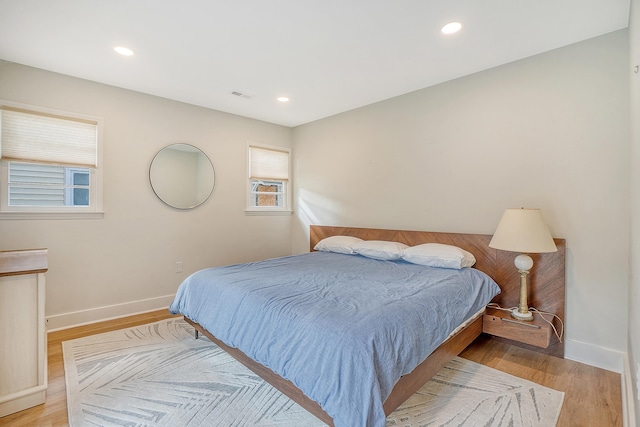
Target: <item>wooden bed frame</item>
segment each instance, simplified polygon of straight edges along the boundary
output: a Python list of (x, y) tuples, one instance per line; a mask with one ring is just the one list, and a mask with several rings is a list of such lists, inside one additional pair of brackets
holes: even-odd
[[(474, 267), (488, 274), (501, 286), (502, 293), (493, 300), (506, 308), (517, 305), (519, 298), (519, 276), (513, 264), (513, 260), (517, 254), (495, 250), (488, 246), (491, 236), (487, 235), (377, 229), (310, 225), (310, 251), (321, 239), (335, 235), (345, 235), (357, 237), (367, 240), (380, 240), (400, 242), (412, 246), (424, 243), (440, 243), (458, 246), (474, 254), (477, 261)], [(383, 406), (386, 415), (390, 414), (428, 381), (454, 357), (462, 351), (482, 333), (482, 316), (479, 316), (464, 328), (444, 342), (426, 359), (409, 374), (402, 377), (395, 386)], [(564, 295), (565, 243), (563, 239), (554, 239), (559, 251), (552, 254), (533, 254), (534, 268), (530, 274), (530, 282), (534, 284), (530, 304), (540, 310), (552, 312), (564, 318)], [(316, 402), (310, 399), (292, 383), (284, 379), (269, 369), (254, 361), (239, 350), (228, 346), (219, 340), (197, 323), (185, 318), (198, 331), (206, 336), (229, 354), (329, 426), (333, 426), (333, 420)], [(563, 357), (564, 349), (562, 342), (556, 342), (543, 352)]]

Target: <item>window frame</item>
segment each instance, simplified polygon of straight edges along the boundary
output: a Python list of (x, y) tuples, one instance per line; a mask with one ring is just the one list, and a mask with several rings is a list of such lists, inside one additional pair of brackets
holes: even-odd
[[(92, 193), (91, 188), (91, 168), (70, 166), (71, 167), (65, 167), (65, 206), (72, 206), (76, 207), (81, 206), (87, 206), (85, 205), (75, 205), (76, 197), (75, 190), (80, 189), (84, 189), (86, 186), (89, 191), (89, 195), (91, 196)], [(76, 184), (75, 179), (76, 175), (85, 175), (85, 170), (89, 171), (89, 185)], [(90, 197), (89, 200), (89, 207), (92, 201)]]
[[(104, 217), (103, 204), (103, 120), (99, 117), (16, 102), (0, 99), (0, 107), (6, 107), (18, 109), (29, 112), (52, 115), (73, 120), (92, 121), (96, 123), (97, 140), (96, 145), (96, 167), (86, 166), (80, 167), (89, 169), (89, 180), (90, 202), (89, 206), (78, 205), (74, 206), (9, 206), (9, 162), (32, 164), (39, 163), (35, 161), (12, 159), (0, 159), (0, 219), (99, 219)], [(49, 163), (68, 168), (78, 168), (78, 165)]]
[[(286, 182), (279, 180), (257, 180), (253, 179), (250, 180), (251, 186), (251, 207), (258, 208), (270, 207), (271, 208), (284, 208), (286, 204)], [(276, 203), (275, 205), (265, 205), (261, 206), (253, 203), (256, 198), (260, 199), (260, 196), (266, 196), (275, 197)], [(270, 192), (268, 191), (261, 191), (258, 189), (254, 191), (254, 186), (265, 186), (269, 187), (274, 186), (279, 187), (283, 190)], [(279, 200), (281, 203), (277, 204)]]
[[(292, 161), (291, 148), (287, 147), (262, 144), (258, 143), (248, 142), (246, 146), (246, 202), (245, 215), (291, 215), (293, 212), (291, 203), (292, 199), (291, 191), (292, 185)], [(283, 206), (254, 206), (252, 200), (255, 193), (252, 190), (252, 183), (257, 180), (251, 178), (251, 146), (260, 149), (278, 151), (287, 153), (288, 162), (287, 166), (288, 170), (288, 179), (284, 180), (278, 179), (263, 179), (263, 181), (282, 183), (283, 188)]]

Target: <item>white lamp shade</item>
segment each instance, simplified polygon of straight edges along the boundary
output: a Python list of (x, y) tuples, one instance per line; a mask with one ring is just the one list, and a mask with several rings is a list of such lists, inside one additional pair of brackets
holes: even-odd
[(543, 219), (539, 209), (523, 209), (506, 209), (489, 244), (490, 247), (501, 250), (524, 253), (541, 253), (556, 252), (557, 249), (549, 230)]

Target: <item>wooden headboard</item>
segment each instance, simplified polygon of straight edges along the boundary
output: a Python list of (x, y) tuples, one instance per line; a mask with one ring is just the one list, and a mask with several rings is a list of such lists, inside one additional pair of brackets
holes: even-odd
[[(426, 243), (437, 243), (455, 245), (472, 253), (477, 259), (474, 267), (484, 272), (494, 279), (503, 291), (492, 301), (503, 307), (514, 307), (518, 305), (520, 280), (518, 272), (513, 263), (517, 253), (495, 250), (488, 246), (492, 236), (488, 235), (418, 231), (360, 228), (310, 225), (310, 251), (322, 239), (330, 236), (339, 235), (353, 236), (366, 240), (379, 240), (400, 242), (410, 246)], [(556, 314), (564, 321), (565, 305), (565, 239), (554, 239), (558, 251), (554, 253), (540, 254), (530, 254), (534, 261), (534, 265), (528, 277), (528, 303), (539, 310)], [(552, 337), (551, 345), (545, 349), (509, 341), (509, 343), (564, 358), (564, 345), (556, 337)], [(559, 331), (561, 326), (555, 318), (554, 324)]]

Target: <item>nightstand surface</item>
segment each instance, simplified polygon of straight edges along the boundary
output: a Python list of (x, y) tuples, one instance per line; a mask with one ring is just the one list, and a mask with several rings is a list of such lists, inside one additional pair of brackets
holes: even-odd
[(551, 336), (551, 325), (541, 318), (539, 314), (535, 313), (533, 321), (521, 321), (516, 319), (511, 316), (510, 312), (492, 308), (487, 308), (483, 318), (483, 332), (492, 335), (543, 348), (549, 347)]

